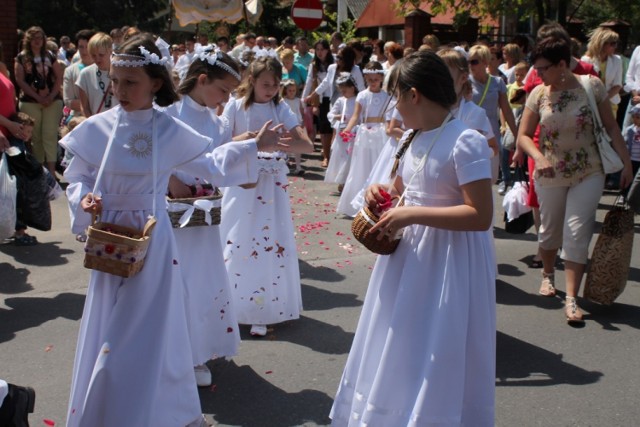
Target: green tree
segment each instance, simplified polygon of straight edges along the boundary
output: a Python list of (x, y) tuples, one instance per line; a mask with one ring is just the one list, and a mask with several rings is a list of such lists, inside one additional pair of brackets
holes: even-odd
[(89, 28), (109, 32), (112, 28), (121, 27), (125, 25), (136, 26), (145, 31), (158, 32), (166, 28), (166, 23), (161, 20), (154, 20), (153, 17), (161, 10), (168, 6), (167, 0), (111, 0), (107, 2), (99, 0), (55, 0), (51, 1), (31, 0), (19, 0), (17, 4), (18, 20), (18, 27), (24, 29), (34, 25), (40, 25), (47, 34), (59, 37), (64, 34), (72, 36), (78, 29)]

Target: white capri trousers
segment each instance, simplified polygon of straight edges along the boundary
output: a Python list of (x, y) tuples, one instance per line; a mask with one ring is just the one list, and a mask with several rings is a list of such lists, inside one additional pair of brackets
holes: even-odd
[(572, 186), (548, 187), (536, 185), (536, 192), (538, 196), (541, 222), (538, 238), (540, 246), (543, 250), (553, 250), (562, 247), (561, 259), (581, 264), (587, 264), (589, 246), (593, 233), (597, 208), (604, 187), (605, 177), (602, 173), (587, 176), (583, 181)]

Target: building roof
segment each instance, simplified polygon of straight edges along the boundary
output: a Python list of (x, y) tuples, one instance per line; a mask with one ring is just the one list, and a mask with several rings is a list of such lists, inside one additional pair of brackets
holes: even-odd
[(348, 8), (351, 13), (356, 19), (361, 16), (363, 12), (366, 8), (369, 2), (369, 0), (346, 0), (346, 3)]
[[(404, 16), (399, 16), (397, 12), (398, 8), (398, 0), (369, 0), (367, 5), (359, 17), (356, 23), (356, 28), (382, 27), (385, 26), (400, 26), (404, 25)], [(446, 13), (433, 16), (429, 1), (423, 1), (420, 6), (420, 9), (432, 15), (431, 23), (437, 25), (452, 25), (455, 14), (455, 10), (447, 10)], [(497, 26), (498, 24), (496, 20), (490, 17), (486, 17), (479, 22), (483, 25)]]

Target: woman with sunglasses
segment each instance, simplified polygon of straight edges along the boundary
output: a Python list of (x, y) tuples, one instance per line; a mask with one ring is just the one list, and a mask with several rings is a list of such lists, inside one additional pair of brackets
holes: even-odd
[[(325, 77), (318, 85), (313, 92), (321, 97), (328, 97), (331, 105), (339, 98), (340, 93), (336, 83), (336, 78), (343, 72), (350, 73), (354, 80), (358, 91), (365, 90), (364, 78), (361, 70), (356, 64), (356, 54), (353, 48), (346, 46), (339, 50), (336, 56), (336, 62), (328, 66)], [(323, 140), (323, 159), (322, 166), (326, 168), (328, 165), (330, 153), (331, 138), (329, 135), (326, 148)], [(309, 105), (312, 101), (312, 93), (304, 97), (305, 104)], [(310, 66), (309, 73), (312, 70)]]
[(604, 84), (607, 91), (607, 95), (612, 105), (612, 110), (615, 116), (621, 99), (619, 93), (622, 88), (623, 69), (621, 57), (615, 53), (619, 37), (617, 33), (608, 28), (598, 27), (590, 33), (586, 54), (580, 59), (593, 65), (595, 70)]
[[(565, 307), (564, 311), (568, 324), (583, 324), (583, 314), (576, 300), (584, 273), (598, 205), (604, 184), (604, 173), (594, 134), (593, 113), (589, 106), (588, 95), (578, 76), (571, 71), (572, 58), (568, 38), (560, 37), (548, 37), (538, 43), (532, 55), (533, 67), (543, 82), (528, 95), (518, 135), (518, 145), (534, 162), (533, 177), (539, 202), (540, 224), (538, 239), (543, 266), (543, 272), (539, 294), (546, 297), (556, 297), (554, 270), (558, 249), (562, 248), (561, 257), (564, 261), (566, 289)], [(632, 180), (632, 167), (627, 149), (610, 107), (607, 93), (601, 81), (594, 77), (589, 77), (587, 84), (595, 97), (602, 122), (613, 141), (612, 146), (624, 163), (620, 183), (624, 189)], [(534, 144), (533, 138), (539, 124), (539, 145)]]
[[(491, 57), (491, 53), (488, 47), (481, 45), (471, 46), (469, 54), (470, 75), (469, 79), (472, 86), (472, 100), (479, 106), (485, 109), (487, 116), (492, 127), (493, 133), (501, 147), (500, 138), (500, 121), (498, 111), (502, 112), (505, 120), (513, 134), (518, 134), (514, 116), (509, 104), (506, 94), (506, 86), (502, 78), (491, 76), (487, 70)], [(497, 155), (492, 158), (492, 166), (493, 178), (497, 180), (498, 166), (502, 173), (502, 181), (499, 188), (499, 194), (504, 194), (511, 183), (511, 176), (509, 159), (510, 151), (501, 148), (499, 164)]]

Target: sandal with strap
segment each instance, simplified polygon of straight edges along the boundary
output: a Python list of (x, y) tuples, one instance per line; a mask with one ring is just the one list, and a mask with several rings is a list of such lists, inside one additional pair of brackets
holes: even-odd
[(565, 300), (565, 313), (568, 325), (581, 325), (585, 323), (583, 319), (583, 314), (580, 308), (578, 307), (577, 302), (575, 297), (571, 297), (567, 296)]
[(15, 236), (13, 242), (16, 246), (33, 246), (37, 244), (38, 242), (36, 237), (27, 234), (23, 234), (19, 236)]
[(539, 289), (539, 294), (546, 297), (553, 297), (556, 295), (555, 280), (555, 274), (547, 274), (543, 272), (543, 278), (541, 282), (540, 291)]

